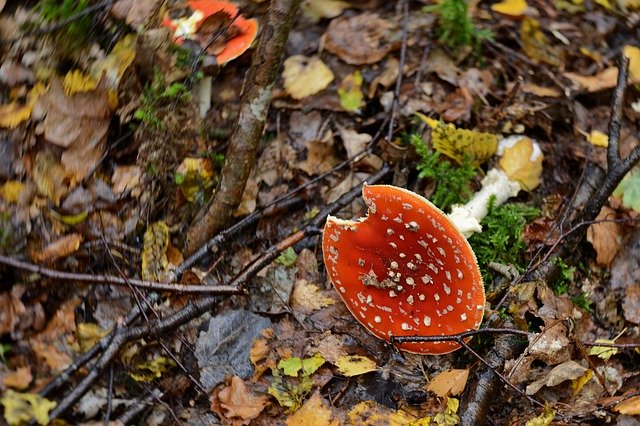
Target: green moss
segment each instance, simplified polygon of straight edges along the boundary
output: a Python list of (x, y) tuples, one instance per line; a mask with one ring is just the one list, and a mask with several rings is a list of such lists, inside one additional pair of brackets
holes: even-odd
[(37, 7), (45, 23), (53, 25), (74, 18), (54, 32), (56, 44), (66, 53), (71, 53), (86, 44), (87, 35), (91, 33), (92, 19), (92, 14), (89, 13), (82, 16), (79, 16), (90, 4), (89, 0), (41, 0)]
[(438, 19), (436, 29), (436, 33), (440, 42), (446, 45), (451, 49), (456, 50), (463, 46), (472, 47), (479, 56), (482, 40), (494, 38), (492, 32), (488, 30), (481, 30), (477, 28), (469, 16), (468, 11), (468, 5), (466, 0), (440, 0), (437, 4), (423, 7), (424, 12), (434, 12), (438, 14)]
[(469, 242), (475, 252), (485, 283), (493, 283), (497, 273), (487, 267), (490, 262), (495, 262), (507, 265), (512, 265), (522, 272), (527, 264), (524, 257), (525, 245), (523, 238), (523, 230), (526, 223), (541, 215), (539, 209), (519, 203), (514, 203), (495, 206), (495, 197), (489, 200), (488, 213), (482, 222), (483, 231), (475, 234), (469, 238)]
[(553, 260), (553, 264), (559, 268), (559, 274), (555, 281), (550, 285), (556, 295), (562, 295), (567, 293), (569, 288), (570, 283), (573, 281), (576, 268), (575, 266), (568, 266), (562, 258), (558, 257)]
[(151, 83), (146, 85), (141, 96), (141, 106), (134, 112), (134, 117), (154, 128), (162, 130), (166, 128), (158, 113), (160, 108), (166, 106), (172, 102), (187, 102), (190, 98), (190, 94), (186, 85), (180, 82), (176, 82), (166, 85), (163, 77), (161, 73), (156, 72)]
[(442, 210), (447, 211), (454, 204), (461, 204), (467, 202), (471, 194), (471, 180), (476, 174), (476, 170), (472, 163), (471, 158), (465, 158), (462, 164), (458, 166), (444, 157), (438, 152), (430, 150), (420, 136), (414, 134), (409, 137), (410, 142), (415, 148), (421, 158), (421, 162), (416, 166), (420, 177), (435, 182), (436, 186), (434, 191), (429, 200)]

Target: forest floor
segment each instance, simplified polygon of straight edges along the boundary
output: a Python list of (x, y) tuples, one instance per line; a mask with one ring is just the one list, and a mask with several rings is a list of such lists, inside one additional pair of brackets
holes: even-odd
[[(637, 160), (640, 130), (640, 3), (636, 0), (610, 0), (386, 1), (303, 0), (300, 5), (273, 84), (258, 89), (271, 103), (253, 156), (249, 141), (237, 136), (258, 108), (242, 91), (269, 72), (267, 61), (256, 56), (261, 37), (277, 33), (279, 22), (269, 20), (269, 7), (297, 7), (296, 1), (192, 1), (0, 0), (0, 409), (7, 424), (124, 424), (451, 425), (483, 420), (488, 424), (640, 424), (640, 167), (611, 180), (616, 156)], [(494, 167), (507, 173), (517, 189), (503, 205), (491, 202), (481, 230), (467, 239), (476, 255), (486, 294), (483, 328), (511, 329), (521, 334), (479, 332), (459, 350), (443, 355), (412, 354), (372, 335), (348, 310), (325, 270), (321, 231), (328, 213), (348, 220), (368, 214), (361, 197), (363, 181), (397, 185), (423, 196), (445, 212), (468, 201)], [(216, 229), (208, 227), (207, 213), (220, 188), (241, 190)], [(502, 376), (489, 398), (480, 384), (487, 359)], [(580, 216), (603, 182), (614, 183), (593, 217)], [(611, 101), (623, 86), (618, 80), (620, 57), (628, 58), (628, 85), (617, 110)], [(613, 110), (621, 114), (619, 134), (609, 128)], [(511, 137), (511, 146), (497, 150), (503, 137)], [(246, 172), (248, 181), (223, 177)], [(554, 274), (539, 272), (551, 263)]]

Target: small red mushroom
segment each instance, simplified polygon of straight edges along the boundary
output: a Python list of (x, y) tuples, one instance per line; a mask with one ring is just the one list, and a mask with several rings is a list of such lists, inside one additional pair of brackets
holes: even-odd
[[(354, 317), (373, 335), (387, 341), (393, 336), (425, 336), (450, 335), (477, 329), (482, 321), (485, 301), (484, 287), (475, 256), (466, 239), (449, 220), (444, 213), (423, 197), (402, 188), (385, 185), (363, 186), (363, 197), (368, 207), (368, 217), (353, 221), (328, 216), (323, 235), (324, 261), (333, 285)], [(461, 348), (458, 343), (451, 341), (411, 342), (396, 344), (398, 348), (408, 352), (423, 354), (445, 354)]]
[(236, 5), (227, 1), (205, 0), (189, 0), (187, 4), (191, 10), (198, 14), (193, 23), (193, 18), (183, 19), (182, 24), (167, 17), (162, 24), (176, 33), (175, 42), (181, 45), (184, 37), (196, 39), (211, 54), (215, 57), (217, 64), (224, 64), (238, 57), (248, 49), (256, 38), (258, 30), (258, 24), (256, 19), (246, 19), (240, 14)]

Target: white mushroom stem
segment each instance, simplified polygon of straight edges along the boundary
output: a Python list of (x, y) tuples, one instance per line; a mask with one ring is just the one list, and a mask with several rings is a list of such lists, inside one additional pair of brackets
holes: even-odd
[(496, 168), (492, 168), (487, 174), (481, 182), (482, 186), (481, 190), (475, 193), (472, 199), (465, 206), (454, 205), (451, 212), (448, 217), (463, 235), (468, 238), (476, 232), (482, 232), (482, 227), (479, 222), (487, 215), (489, 200), (493, 194), (496, 198), (494, 206), (502, 204), (509, 198), (517, 195), (520, 190), (520, 186), (517, 182), (510, 180), (504, 172)]
[[(497, 154), (501, 157), (499, 163), (506, 168), (499, 167), (491, 169), (481, 182), (482, 186), (481, 190), (474, 194), (471, 200), (464, 206), (454, 205), (448, 217), (463, 235), (468, 238), (475, 233), (482, 231), (481, 222), (488, 212), (489, 199), (495, 194), (495, 206), (501, 205), (509, 198), (517, 195), (520, 189), (532, 190), (540, 184), (540, 175), (542, 171), (542, 165), (543, 155), (537, 142), (520, 135), (506, 137), (499, 141)], [(517, 149), (513, 149), (517, 145)]]

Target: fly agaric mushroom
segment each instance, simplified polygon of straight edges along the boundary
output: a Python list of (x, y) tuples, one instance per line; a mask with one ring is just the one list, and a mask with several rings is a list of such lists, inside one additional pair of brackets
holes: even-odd
[[(353, 221), (328, 216), (323, 235), (323, 254), (329, 276), (336, 290), (354, 317), (373, 335), (387, 341), (393, 336), (425, 336), (450, 335), (477, 329), (482, 321), (485, 299), (483, 284), (475, 256), (465, 237), (459, 232), (442, 211), (421, 196), (401, 188), (385, 185), (365, 186), (363, 188), (363, 197), (368, 207), (368, 217)], [(423, 354), (445, 354), (460, 348), (460, 344), (450, 341), (412, 342), (396, 344), (398, 348), (408, 352)]]
[(240, 14), (236, 5), (227, 1), (201, 0), (191, 0), (186, 3), (195, 12), (191, 16), (174, 20), (166, 17), (162, 24), (174, 32), (175, 43), (182, 44), (184, 38), (192, 38), (196, 40), (214, 57), (218, 65), (226, 63), (238, 57), (248, 49), (254, 41), (258, 31), (258, 24), (256, 19), (246, 19)]

